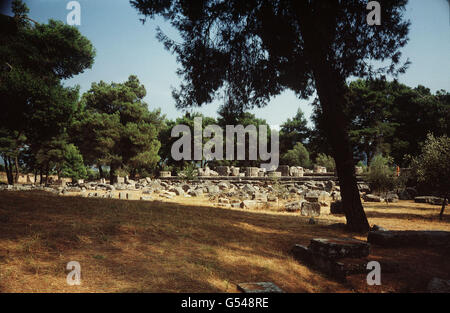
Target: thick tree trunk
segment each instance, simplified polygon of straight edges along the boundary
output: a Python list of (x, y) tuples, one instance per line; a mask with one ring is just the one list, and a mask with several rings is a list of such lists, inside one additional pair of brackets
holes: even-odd
[[(336, 30), (335, 13), (339, 5), (338, 1), (327, 3), (328, 9), (313, 10), (311, 6), (316, 6), (318, 2), (296, 1), (294, 5), (297, 14), (305, 52), (310, 63), (317, 93), (323, 113), (325, 130), (327, 134), (328, 142), (331, 146), (336, 163), (336, 169), (340, 187), (344, 211), (346, 216), (347, 226), (350, 231), (363, 232), (368, 231), (370, 227), (361, 202), (355, 174), (353, 155), (347, 128), (347, 119), (344, 113), (346, 88), (345, 77), (341, 77), (339, 70), (334, 62), (335, 57), (332, 45), (333, 34)], [(324, 31), (322, 35), (318, 30)]]
[(342, 196), (343, 206), (349, 230), (353, 231), (362, 232), (368, 231), (370, 227), (362, 205), (356, 179), (352, 149), (349, 138), (346, 126), (346, 118), (342, 110), (342, 104), (345, 100), (343, 95), (334, 82), (325, 78), (320, 74), (316, 76), (316, 83), (319, 97), (325, 121), (325, 126), (329, 143), (333, 151), (333, 155), (336, 162), (336, 169)]
[(19, 171), (18, 158), (16, 155), (15, 160), (15, 176), (14, 180), (17, 184), (18, 183), (19, 177)]
[(446, 195), (443, 200), (443, 201), (439, 217), (441, 221), (443, 218), (444, 211), (445, 209), (446, 203), (448, 196)]
[(115, 172), (117, 168), (111, 163), (110, 166), (110, 184), (112, 184), (116, 183), (115, 174)]
[(105, 178), (104, 175), (103, 168), (102, 170), (102, 165), (98, 165), (98, 167), (100, 178)]
[(5, 169), (7, 177), (8, 184), (10, 185), (14, 185), (14, 179), (12, 169), (12, 165), (10, 159), (11, 158), (4, 156), (6, 157), (3, 157), (5, 164)]
[(45, 174), (45, 186), (48, 186), (49, 170), (49, 166), (47, 166)]

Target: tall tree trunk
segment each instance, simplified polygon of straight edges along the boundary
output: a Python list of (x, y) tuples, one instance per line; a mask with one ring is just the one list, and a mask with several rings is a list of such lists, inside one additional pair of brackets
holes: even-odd
[(12, 170), (12, 166), (11, 161), (9, 157), (5, 156), (4, 159), (5, 163), (5, 167), (7, 178), (7, 179), (9, 185), (14, 185), (14, 179)]
[(446, 202), (448, 198), (448, 195), (444, 196), (444, 197), (440, 213), (439, 217), (441, 221), (443, 219), (444, 209), (445, 211)]
[(49, 165), (47, 165), (45, 173), (45, 186), (48, 186), (49, 170)]
[[(332, 1), (329, 10), (322, 9), (317, 11), (308, 6), (313, 5), (306, 1), (295, 1), (295, 6), (305, 51), (311, 63), (315, 85), (324, 117), (324, 126), (327, 136), (328, 142), (331, 146), (336, 163), (336, 169), (342, 196), (343, 207), (347, 222), (347, 226), (350, 231), (365, 232), (371, 229), (362, 205), (355, 175), (353, 153), (347, 129), (347, 119), (344, 112), (346, 87), (345, 78), (341, 77), (339, 70), (335, 68), (334, 59), (334, 51), (332, 47), (332, 33), (336, 31), (335, 12), (332, 7), (338, 8), (338, 1)], [(324, 34), (317, 33), (318, 29), (326, 30)], [(325, 25), (317, 25), (317, 23), (328, 23)]]
[(99, 174), (100, 178), (105, 178), (104, 175), (103, 168), (102, 170), (102, 165), (98, 165)]
[(347, 131), (346, 118), (342, 110), (345, 99), (343, 93), (339, 90), (346, 86), (338, 86), (335, 81), (328, 78), (328, 74), (323, 72), (315, 74), (316, 85), (324, 117), (325, 121), (325, 126), (329, 144), (331, 145), (336, 163), (336, 168), (340, 186), (344, 210), (349, 230), (353, 231), (362, 232), (368, 231), (370, 227), (362, 205), (356, 179), (352, 149)]
[(110, 166), (110, 184), (112, 184), (116, 183), (115, 172), (117, 168), (116, 168), (114, 164), (111, 163)]
[(14, 180), (17, 184), (19, 180), (19, 169), (18, 162), (18, 158), (16, 155), (14, 162), (15, 160), (14, 164), (15, 162), (15, 176)]

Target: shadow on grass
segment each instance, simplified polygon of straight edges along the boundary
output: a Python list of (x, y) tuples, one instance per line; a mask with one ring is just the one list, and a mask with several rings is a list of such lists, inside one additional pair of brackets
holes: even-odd
[[(26, 256), (38, 252), (53, 255), (74, 253), (84, 257), (83, 264), (87, 263), (94, 287), (104, 290), (111, 290), (123, 292), (209, 292), (234, 291), (237, 283), (255, 281), (273, 281), (283, 289), (294, 292), (343, 290), (347, 288), (293, 261), (290, 251), (294, 244), (308, 244), (310, 239), (320, 237), (352, 237), (357, 234), (346, 233), (340, 228), (328, 225), (308, 225), (309, 218), (293, 214), (270, 214), (258, 211), (245, 211), (158, 201), (131, 201), (74, 197), (61, 197), (41, 192), (2, 192), (0, 204), (0, 241), (21, 242), (21, 248), (13, 252), (17, 257)], [(407, 214), (368, 212), (368, 217), (398, 218), (424, 217)]]

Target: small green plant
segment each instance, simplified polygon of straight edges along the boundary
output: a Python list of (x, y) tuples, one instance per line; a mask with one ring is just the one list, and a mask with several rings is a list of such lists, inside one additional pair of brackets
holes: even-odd
[(186, 180), (193, 180), (197, 179), (198, 171), (197, 172), (197, 168), (194, 163), (189, 163), (185, 165), (182, 170), (178, 170), (177, 173), (177, 174), (181, 179)]

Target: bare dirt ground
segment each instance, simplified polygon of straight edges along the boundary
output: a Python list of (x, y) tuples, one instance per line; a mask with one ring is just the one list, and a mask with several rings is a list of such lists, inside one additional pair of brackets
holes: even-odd
[[(135, 201), (58, 196), (42, 192), (4, 192), (0, 193), (0, 292), (237, 292), (236, 283), (258, 281), (271, 281), (287, 292), (423, 292), (432, 276), (450, 280), (450, 264), (444, 252), (437, 249), (385, 249), (373, 246), (369, 260), (391, 260), (401, 263), (400, 273), (382, 274), (382, 286), (367, 286), (365, 275), (353, 275), (344, 283), (336, 281), (294, 260), (289, 250), (297, 243), (307, 245), (312, 238), (350, 237), (365, 240), (366, 236), (347, 233), (332, 224), (345, 222), (345, 217), (330, 215), (327, 206), (315, 225), (308, 225), (308, 219), (296, 213), (281, 212), (276, 208), (252, 210), (221, 208), (205, 199), (177, 197), (171, 200)], [(450, 230), (450, 218), (446, 214), (443, 221), (438, 220), (439, 207), (407, 201), (395, 203), (364, 203), (370, 225), (376, 224), (391, 230)], [(77, 260), (81, 265), (81, 286), (69, 286), (66, 282), (66, 263)]]

